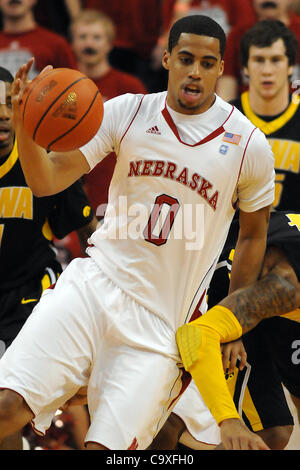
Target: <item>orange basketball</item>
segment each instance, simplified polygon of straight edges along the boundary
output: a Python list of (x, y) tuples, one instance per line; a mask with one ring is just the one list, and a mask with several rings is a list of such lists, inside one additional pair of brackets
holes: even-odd
[(93, 81), (79, 71), (66, 68), (57, 68), (36, 77), (30, 84), (24, 95), (21, 110), (25, 130), (37, 144), (48, 150), (61, 151), (68, 151), (76, 149), (87, 143), (97, 132), (101, 124), (103, 116), (103, 102), (99, 90)]

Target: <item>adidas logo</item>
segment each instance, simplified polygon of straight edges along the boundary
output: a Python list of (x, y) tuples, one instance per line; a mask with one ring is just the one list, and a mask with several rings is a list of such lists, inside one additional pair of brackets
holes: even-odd
[(150, 128), (145, 132), (153, 134), (161, 135), (161, 133), (158, 128), (159, 127), (155, 126)]

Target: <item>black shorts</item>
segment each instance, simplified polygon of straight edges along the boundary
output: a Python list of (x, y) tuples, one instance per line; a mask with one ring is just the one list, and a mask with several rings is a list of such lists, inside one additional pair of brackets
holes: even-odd
[(247, 365), (242, 372), (237, 370), (228, 380), (228, 384), (231, 389), (237, 409), (241, 412), (244, 420), (250, 429), (257, 431), (276, 426), (293, 425), (293, 419), (286, 400), (282, 385), (286, 387), (288, 391), (297, 397), (300, 397), (300, 323), (281, 317), (273, 317), (262, 321), (251, 331), (243, 336), (243, 341), (247, 354)]
[(10, 345), (17, 335), (39, 300), (43, 291), (51, 285), (55, 283), (61, 271), (60, 265), (55, 262), (34, 278), (28, 281), (24, 284), (15, 288), (0, 292), (0, 357), (2, 356), (5, 350)]

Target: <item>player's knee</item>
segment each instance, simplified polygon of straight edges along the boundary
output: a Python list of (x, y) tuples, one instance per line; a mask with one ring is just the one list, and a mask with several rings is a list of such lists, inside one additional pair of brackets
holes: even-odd
[(14, 417), (20, 410), (24, 406), (24, 401), (22, 397), (14, 391), (6, 389), (2, 389), (4, 390), (0, 390), (0, 423), (7, 421)]
[(263, 430), (258, 433), (262, 438), (266, 444), (270, 447), (271, 450), (283, 450), (287, 445), (290, 439), (293, 429), (293, 425), (288, 425), (284, 426), (277, 426), (267, 429)]

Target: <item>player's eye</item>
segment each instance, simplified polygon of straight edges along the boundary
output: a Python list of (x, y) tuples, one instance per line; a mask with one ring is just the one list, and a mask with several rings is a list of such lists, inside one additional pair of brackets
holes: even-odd
[(180, 56), (180, 62), (184, 65), (189, 65), (193, 63), (193, 59), (190, 57), (186, 57), (182, 56), (181, 58)]

